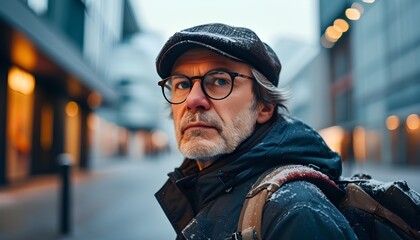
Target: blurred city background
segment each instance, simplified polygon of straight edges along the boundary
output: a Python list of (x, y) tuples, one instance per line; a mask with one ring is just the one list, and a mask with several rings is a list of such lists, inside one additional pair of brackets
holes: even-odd
[[(0, 239), (173, 239), (175, 235), (153, 195), (164, 182), (167, 173), (181, 162), (182, 158), (177, 152), (168, 108), (157, 85), (159, 78), (155, 71), (154, 60), (160, 48), (170, 35), (181, 29), (207, 22), (219, 22), (251, 28), (274, 48), (282, 62), (283, 68), (280, 78), (280, 87), (290, 91), (289, 111), (318, 130), (330, 147), (342, 155), (344, 176), (363, 171), (382, 181), (405, 179), (413, 189), (420, 191), (420, 32), (416, 26), (420, 21), (420, 1), (349, 0), (251, 1), (214, 1), (66, 0), (0, 0)], [(57, 158), (66, 152), (71, 160), (70, 209), (70, 231), (64, 235), (60, 230), (60, 176), (62, 168)]]

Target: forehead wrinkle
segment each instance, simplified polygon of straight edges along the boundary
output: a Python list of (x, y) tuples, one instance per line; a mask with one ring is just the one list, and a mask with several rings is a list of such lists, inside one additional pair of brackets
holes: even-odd
[(227, 59), (225, 59), (205, 54), (201, 54), (197, 56), (196, 56), (183, 55), (176, 61), (172, 69), (172, 73), (180, 73), (180, 71), (184, 71), (185, 70), (189, 71), (194, 70), (194, 72), (197, 71), (204, 74), (206, 72), (212, 69), (219, 68), (225, 68), (230, 66), (231, 65)]
[(185, 72), (191, 73), (191, 72), (195, 73), (199, 75), (203, 75), (212, 70), (219, 69), (226, 69), (226, 64), (218, 64), (217, 62), (213, 61), (209, 61), (205, 63), (201, 62), (197, 63), (189, 63), (181, 64), (173, 69), (172, 74), (180, 74), (182, 75), (187, 73)]
[(195, 65), (202, 65), (208, 69), (221, 68), (233, 68), (238, 67), (238, 65), (247, 64), (235, 61), (232, 60), (226, 57), (214, 52), (207, 49), (199, 48), (201, 49), (196, 49), (190, 50), (182, 54), (174, 63), (172, 67), (172, 73), (179, 70), (179, 68), (182, 68)]

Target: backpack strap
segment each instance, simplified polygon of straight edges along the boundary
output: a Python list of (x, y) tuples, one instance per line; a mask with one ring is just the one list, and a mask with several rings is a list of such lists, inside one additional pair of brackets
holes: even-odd
[(277, 189), (279, 189), (283, 184), (294, 181), (306, 181), (314, 184), (323, 191), (326, 196), (333, 201), (339, 201), (344, 195), (344, 191), (326, 175), (309, 167), (301, 165), (287, 165), (275, 169), (259, 178), (248, 193), (245, 200), (238, 223), (238, 231), (232, 235), (232, 239), (255, 240), (262, 240), (261, 230), (262, 214), (265, 203)]

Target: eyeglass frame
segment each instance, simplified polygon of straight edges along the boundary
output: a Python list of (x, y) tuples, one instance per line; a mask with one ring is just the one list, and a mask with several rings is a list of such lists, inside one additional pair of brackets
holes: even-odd
[[(236, 77), (241, 77), (246, 79), (255, 80), (257, 80), (253, 77), (251, 77), (246, 75), (231, 71), (214, 69), (209, 71), (203, 75), (201, 76), (195, 76), (189, 77), (185, 75), (181, 74), (178, 74), (172, 75), (166, 78), (159, 81), (157, 85), (161, 86), (162, 93), (166, 101), (170, 103), (175, 105), (184, 103), (188, 97), (188, 96), (192, 89), (193, 85), (193, 80), (196, 79), (201, 79), (200, 83), (201, 89), (205, 96), (211, 99), (216, 100), (222, 100), (226, 98), (232, 93), (234, 85), (234, 81)], [(213, 72), (224, 72), (228, 74), (231, 78), (232, 84), (231, 83), (231, 88), (227, 95), (225, 97), (219, 98), (215, 98), (210, 96), (206, 91), (204, 85), (204, 78), (209, 74)], [(178, 103), (175, 103), (169, 100), (165, 94), (165, 89), (166, 82), (170, 80), (173, 76), (178, 76), (185, 77), (189, 82), (190, 83), (189, 92), (186, 94), (185, 99)]]

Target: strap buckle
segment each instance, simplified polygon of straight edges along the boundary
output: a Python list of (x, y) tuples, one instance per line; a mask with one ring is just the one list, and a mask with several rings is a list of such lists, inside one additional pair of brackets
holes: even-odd
[(242, 237), (241, 232), (236, 232), (232, 234), (231, 240), (242, 240)]

